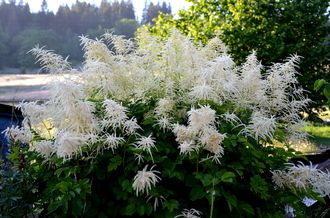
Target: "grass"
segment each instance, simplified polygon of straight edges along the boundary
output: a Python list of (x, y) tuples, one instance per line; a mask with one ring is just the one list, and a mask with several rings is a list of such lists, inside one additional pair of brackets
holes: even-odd
[(318, 148), (322, 149), (323, 148), (330, 148), (330, 126), (320, 125), (314, 125), (310, 123), (305, 127), (305, 131), (309, 133), (310, 135), (309, 139), (311, 143), (315, 144)]

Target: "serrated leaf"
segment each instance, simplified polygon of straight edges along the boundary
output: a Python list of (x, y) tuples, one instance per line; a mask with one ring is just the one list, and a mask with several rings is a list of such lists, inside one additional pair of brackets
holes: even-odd
[(108, 166), (107, 171), (110, 172), (117, 169), (122, 163), (122, 159), (119, 155), (115, 155), (117, 156), (112, 157)]
[(255, 193), (262, 199), (266, 200), (270, 198), (270, 196), (268, 192), (268, 188), (267, 183), (265, 180), (258, 175), (256, 175), (250, 178), (250, 190)]

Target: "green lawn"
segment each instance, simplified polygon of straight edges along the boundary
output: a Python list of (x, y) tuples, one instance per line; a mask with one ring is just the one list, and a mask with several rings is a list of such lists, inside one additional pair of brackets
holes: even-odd
[(330, 126), (318, 125), (309, 124), (305, 127), (305, 131), (306, 131), (311, 135), (309, 139), (309, 140), (319, 148), (330, 148)]

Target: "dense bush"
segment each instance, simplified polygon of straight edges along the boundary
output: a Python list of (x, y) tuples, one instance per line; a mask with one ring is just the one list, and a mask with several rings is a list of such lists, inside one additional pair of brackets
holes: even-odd
[[(44, 217), (90, 216), (109, 217), (137, 216), (148, 217), (283, 217), (286, 207), (293, 206), (296, 215), (305, 215), (306, 207), (302, 200), (306, 197), (324, 202), (323, 197), (330, 196), (329, 175), (311, 166), (297, 165), (284, 166), (288, 159), (299, 154), (288, 147), (280, 148), (273, 146), (274, 139), (286, 143), (304, 136), (299, 130), (304, 122), (300, 119), (299, 113), (309, 101), (298, 87), (295, 77), (298, 58), (293, 55), (287, 62), (264, 69), (253, 52), (243, 65), (237, 66), (226, 52), (225, 46), (217, 39), (213, 39), (204, 47), (198, 47), (176, 30), (172, 30), (171, 36), (165, 42), (144, 32), (139, 34), (137, 47), (132, 42), (107, 33), (99, 41), (81, 37), (86, 59), (81, 72), (75, 70), (62, 58), (51, 52), (36, 47), (30, 52), (37, 56), (43, 68), (55, 73), (69, 72), (73, 77), (61, 78), (50, 85), (51, 98), (43, 104), (23, 102), (20, 106), (25, 116), (25, 128), (9, 128), (5, 132), (13, 141), (9, 157), (11, 166), (2, 177), (2, 185), (11, 187), (16, 182), (20, 191), (1, 193), (0, 209), (8, 216), (15, 216), (12, 207), (28, 209), (21, 211), (20, 216), (34, 213)], [(106, 43), (116, 48), (117, 54), (111, 53), (107, 48)], [(261, 69), (268, 71), (265, 77), (261, 75)], [(29, 142), (29, 147), (19, 144)], [(26, 190), (34, 190), (27, 196)], [(10, 198), (12, 203), (1, 199)], [(5, 175), (11, 173), (19, 176)]]

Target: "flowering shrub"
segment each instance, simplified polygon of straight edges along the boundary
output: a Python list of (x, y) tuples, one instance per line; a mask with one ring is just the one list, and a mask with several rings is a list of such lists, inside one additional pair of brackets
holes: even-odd
[[(285, 205), (290, 205), (299, 214), (303, 199), (307, 197), (321, 201), (323, 196), (329, 195), (329, 187), (318, 188), (310, 185), (303, 186), (290, 180), (302, 175), (289, 168), (289, 178), (281, 183), (279, 178), (286, 179), (286, 170), (280, 171), (289, 158), (298, 155), (293, 149), (273, 147), (273, 141), (289, 142), (305, 136), (300, 130), (304, 123), (298, 114), (310, 100), (304, 98), (303, 90), (297, 88), (297, 82), (295, 77), (298, 57), (294, 55), (284, 63), (277, 63), (267, 68), (262, 66), (253, 52), (242, 66), (236, 66), (219, 39), (213, 39), (204, 47), (199, 47), (173, 29), (171, 35), (165, 42), (142, 31), (137, 38), (137, 45), (130, 41), (107, 33), (97, 40), (81, 37), (81, 43), (85, 52), (85, 61), (81, 71), (72, 69), (67, 60), (41, 48), (35, 47), (31, 52), (37, 56), (43, 68), (56, 73), (71, 73), (79, 77), (60, 78), (50, 85), (51, 98), (43, 104), (36, 102), (24, 102), (19, 105), (25, 116), (23, 133), (18, 135), (23, 129), (7, 129), (6, 134), (13, 139), (11, 159), (12, 171), (21, 173), (20, 181), (28, 181), (33, 188), (33, 200), (17, 200), (16, 204), (30, 202), (30, 211), (40, 215), (56, 217), (79, 216), (119, 217), (126, 216), (159, 217), (283, 217)], [(326, 173), (321, 182), (330, 182)], [(20, 141), (29, 143), (29, 147), (20, 145)], [(111, 52), (106, 45), (111, 45), (116, 52)]]

